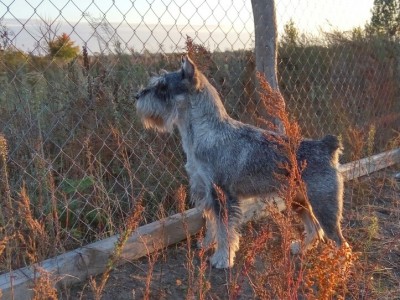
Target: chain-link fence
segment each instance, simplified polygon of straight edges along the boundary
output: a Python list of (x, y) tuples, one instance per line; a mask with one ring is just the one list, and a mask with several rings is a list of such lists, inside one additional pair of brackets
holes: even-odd
[[(1, 144), (0, 177), (1, 205), (0, 216), (2, 240), (13, 245), (5, 254), (15, 268), (117, 233), (124, 227), (124, 221), (139, 197), (146, 206), (144, 222), (149, 222), (176, 211), (176, 190), (188, 182), (183, 170), (184, 158), (178, 137), (144, 131), (135, 113), (133, 96), (140, 86), (146, 84), (151, 72), (178, 69), (182, 52), (191, 51), (223, 98), (229, 112), (233, 117), (249, 123), (257, 123), (260, 107), (257, 103), (254, 48), (254, 27), (251, 1), (171, 1), (167, 0), (111, 1), (10, 1), (0, 0), (0, 130)], [(298, 120), (305, 137), (318, 138), (328, 133), (340, 135), (346, 147), (345, 161), (379, 152), (398, 143), (400, 119), (399, 82), (400, 68), (398, 40), (376, 36), (370, 36), (360, 28), (344, 32), (335, 25), (315, 31), (326, 23), (322, 15), (316, 25), (312, 16), (320, 15), (325, 2), (277, 0), (278, 39), (278, 79), (289, 113)], [(336, 6), (335, 16), (349, 12), (346, 0)], [(10, 269), (9, 265), (1, 264), (2, 270)], [(363, 7), (356, 7), (353, 15)]]

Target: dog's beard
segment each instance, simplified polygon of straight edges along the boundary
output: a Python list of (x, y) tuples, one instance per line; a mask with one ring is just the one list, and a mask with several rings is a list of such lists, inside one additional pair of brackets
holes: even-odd
[(159, 132), (165, 132), (172, 133), (174, 128), (174, 124), (175, 119), (171, 118), (170, 118), (166, 120), (159, 116), (146, 116), (148, 117), (143, 117), (142, 120), (143, 126), (147, 129), (153, 129)]
[(143, 126), (147, 129), (153, 129), (157, 131), (163, 132), (167, 131), (163, 118), (159, 116), (146, 116), (148, 117), (143, 117), (142, 120)]

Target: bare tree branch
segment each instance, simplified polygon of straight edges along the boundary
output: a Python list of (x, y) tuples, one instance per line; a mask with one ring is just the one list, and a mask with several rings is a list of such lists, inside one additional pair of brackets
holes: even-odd
[(37, 42), (37, 48), (40, 53), (40, 49), (44, 49), (48, 54), (49, 50), (49, 43), (51, 43), (57, 37), (61, 27), (61, 23), (60, 22), (47, 17), (41, 17), (42, 22), (41, 23), (38, 28), (39, 36), (39, 38)]

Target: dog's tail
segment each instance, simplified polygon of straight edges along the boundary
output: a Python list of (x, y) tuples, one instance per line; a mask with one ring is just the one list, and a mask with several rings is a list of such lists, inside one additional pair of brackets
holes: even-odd
[(343, 148), (342, 142), (341, 142), (337, 136), (331, 135), (326, 135), (322, 140), (328, 150), (328, 152), (331, 158), (331, 161), (337, 164), (338, 162), (339, 155), (342, 154)]

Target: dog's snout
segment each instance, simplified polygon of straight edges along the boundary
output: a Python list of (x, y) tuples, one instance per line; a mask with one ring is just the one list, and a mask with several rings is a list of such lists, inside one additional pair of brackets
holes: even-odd
[(146, 94), (148, 91), (148, 89), (144, 88), (146, 89), (142, 89), (135, 94), (134, 97), (136, 100), (139, 100), (139, 98)]
[(140, 92), (138, 92), (134, 94), (134, 99), (137, 100), (138, 100), (140, 96)]
[(146, 90), (141, 90), (134, 95), (134, 96), (136, 100), (140, 100), (138, 99), (143, 96), (146, 92)]

